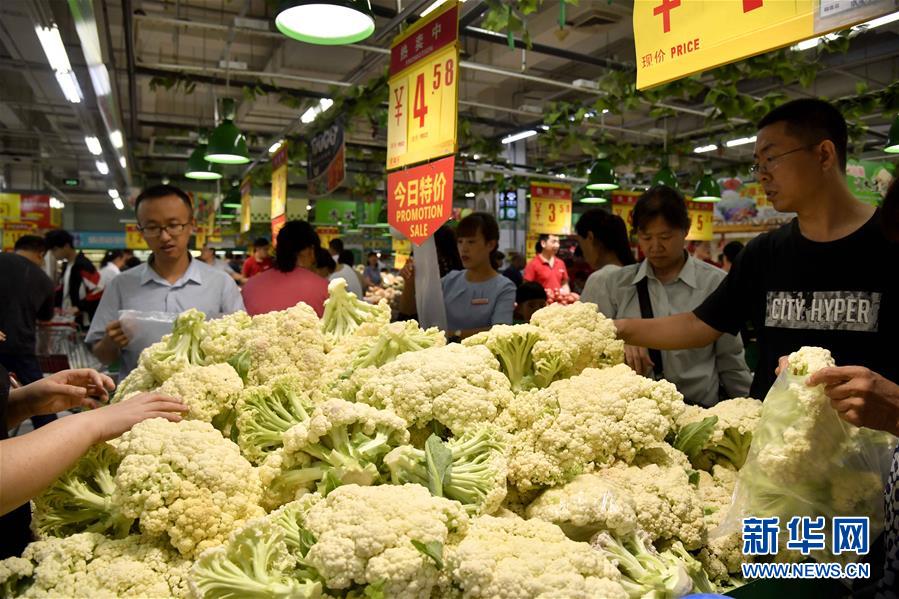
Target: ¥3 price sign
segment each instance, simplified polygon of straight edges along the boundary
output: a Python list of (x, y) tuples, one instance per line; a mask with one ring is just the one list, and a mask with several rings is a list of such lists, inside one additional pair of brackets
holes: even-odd
[(457, 146), (456, 136), (459, 70), (458, 33), (458, 3), (449, 1), (443, 8), (419, 22), (394, 40), (391, 51), (389, 89), (387, 170), (455, 153)]

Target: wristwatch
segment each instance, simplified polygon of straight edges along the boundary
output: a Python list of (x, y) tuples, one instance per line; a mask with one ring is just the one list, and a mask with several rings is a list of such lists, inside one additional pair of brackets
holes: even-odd
[(453, 343), (457, 343), (461, 342), (462, 338), (461, 339), (462, 330), (457, 329), (451, 333), (453, 334), (448, 337), (448, 342)]

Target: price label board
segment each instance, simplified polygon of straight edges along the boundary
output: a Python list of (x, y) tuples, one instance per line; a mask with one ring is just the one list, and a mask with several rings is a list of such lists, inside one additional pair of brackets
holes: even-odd
[(456, 138), (459, 70), (458, 32), (458, 4), (453, 1), (431, 15), (415, 24), (406, 32), (396, 38), (392, 45), (389, 77), (387, 170), (389, 170), (455, 153), (457, 146)]
[(626, 226), (628, 236), (633, 235), (633, 209), (640, 195), (639, 193), (623, 191), (612, 192), (612, 213), (622, 218)]
[(20, 194), (15, 193), (0, 193), (0, 221), (19, 221), (21, 212), (20, 205)]
[(139, 230), (137, 224), (125, 224), (125, 245), (126, 249), (139, 250), (149, 249), (149, 248), (142, 234)]
[(452, 215), (453, 180), (455, 156), (450, 156), (441, 160), (388, 174), (387, 185), (388, 213), (388, 222), (414, 244), (419, 245), (432, 235)]
[[(287, 164), (288, 160), (287, 149), (287, 143), (286, 140), (272, 158), (271, 208), (271, 220), (273, 224), (280, 217), (284, 216), (286, 212), (287, 192)], [(275, 234), (274, 225), (273, 225), (273, 242)]]
[(331, 241), (341, 236), (340, 228), (336, 227), (316, 227), (316, 232), (319, 237), (321, 247), (328, 248)]
[(530, 233), (541, 234), (567, 235), (571, 233), (572, 209), (572, 191), (570, 186), (561, 184), (549, 183), (532, 184), (529, 219), (529, 225), (528, 229)]
[(37, 227), (35, 223), (29, 222), (12, 222), (8, 221), (3, 224), (2, 231), (2, 250), (12, 250), (19, 239), (26, 235), (32, 235), (36, 234)]
[(688, 202), (688, 212), (691, 222), (690, 229), (686, 240), (697, 241), (705, 241), (713, 239), (713, 225), (714, 209), (712, 203), (702, 202)]

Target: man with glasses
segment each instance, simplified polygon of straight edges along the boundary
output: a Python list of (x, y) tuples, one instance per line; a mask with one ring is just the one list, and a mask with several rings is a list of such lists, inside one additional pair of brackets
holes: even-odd
[(750, 392), (752, 397), (764, 398), (774, 381), (778, 359), (806, 345), (830, 348), (838, 364), (860, 364), (893, 380), (899, 380), (899, 360), (894, 359), (899, 328), (899, 246), (888, 241), (883, 231), (881, 211), (853, 197), (846, 184), (847, 125), (839, 110), (818, 99), (801, 99), (782, 105), (765, 116), (759, 124), (753, 169), (776, 210), (798, 214), (790, 224), (753, 239), (736, 259), (728, 276), (697, 310), (669, 317), (646, 320), (631, 319), (616, 321), (620, 335), (628, 344), (663, 350), (694, 348), (708, 345), (725, 333), (736, 334), (747, 320), (758, 330), (759, 363)]
[(191, 257), (188, 247), (194, 224), (191, 199), (182, 189), (170, 185), (158, 185), (146, 189), (136, 198), (135, 209), (139, 228), (153, 254), (148, 261), (124, 272), (113, 280), (105, 291), (86, 338), (101, 362), (109, 364), (121, 357), (120, 381), (136, 366), (140, 351), (160, 339), (142, 335), (139, 342), (132, 343), (118, 318), (120, 310), (177, 313), (193, 308), (203, 311), (210, 319), (245, 309), (239, 289), (227, 274)]

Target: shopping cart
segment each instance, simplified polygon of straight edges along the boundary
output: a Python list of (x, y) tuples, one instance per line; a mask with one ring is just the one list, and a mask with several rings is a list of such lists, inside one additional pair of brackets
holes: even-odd
[(38, 323), (36, 347), (36, 353), (42, 372), (46, 374), (50, 374), (72, 368), (98, 368), (100, 364), (83, 341), (82, 336), (74, 320), (61, 317), (56, 317), (51, 321), (44, 323)]

